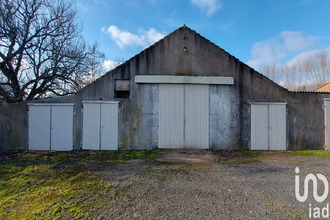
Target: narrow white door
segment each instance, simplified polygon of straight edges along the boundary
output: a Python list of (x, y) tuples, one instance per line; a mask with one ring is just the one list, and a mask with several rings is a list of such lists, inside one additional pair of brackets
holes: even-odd
[(48, 105), (30, 105), (29, 108), (29, 150), (50, 150), (50, 106)]
[(73, 148), (73, 106), (56, 106), (56, 105), (51, 107), (51, 150), (60, 151), (65, 151), (72, 150)]
[(159, 148), (184, 148), (184, 85), (160, 84), (159, 86)]
[(83, 108), (84, 106), (83, 113), (83, 149), (94, 150), (100, 150), (100, 104), (88, 103), (84, 103)]
[(118, 105), (116, 104), (108, 104), (104, 103), (106, 104), (101, 104), (100, 115), (101, 113), (101, 128), (100, 132), (101, 132), (100, 136), (101, 140), (101, 150), (117, 150), (118, 148)]
[(286, 150), (286, 106), (281, 104), (273, 104), (275, 105), (270, 104), (269, 107), (269, 150)]
[(84, 102), (83, 123), (83, 149), (96, 150), (118, 150), (118, 102), (110, 103), (105, 102), (103, 103)]
[(209, 89), (209, 85), (185, 85), (185, 118), (184, 122), (185, 130), (185, 143), (187, 148), (194, 149), (208, 149), (209, 147)]
[(251, 150), (268, 150), (268, 105), (251, 105)]
[(325, 144), (326, 150), (329, 150), (330, 148), (330, 100), (326, 100), (324, 101), (325, 105)]

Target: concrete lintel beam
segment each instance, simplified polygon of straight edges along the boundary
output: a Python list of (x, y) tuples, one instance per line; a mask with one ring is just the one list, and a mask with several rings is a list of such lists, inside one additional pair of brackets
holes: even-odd
[(39, 102), (41, 103), (28, 103), (28, 106), (74, 106), (74, 103), (43, 103)]
[(233, 77), (215, 77), (195, 76), (169, 76), (163, 75), (165, 76), (145, 75), (139, 75), (135, 76), (135, 83), (143, 83), (150, 84), (148, 83), (161, 84), (194, 84), (225, 85), (233, 85), (234, 81)]
[(287, 103), (283, 102), (257, 102), (251, 101), (253, 102), (249, 102), (249, 104), (254, 105), (287, 105)]
[(96, 100), (95, 101), (93, 100), (83, 100), (82, 103), (98, 104), (117, 104), (120, 102), (118, 101), (106, 101), (98, 100), (100, 101)]

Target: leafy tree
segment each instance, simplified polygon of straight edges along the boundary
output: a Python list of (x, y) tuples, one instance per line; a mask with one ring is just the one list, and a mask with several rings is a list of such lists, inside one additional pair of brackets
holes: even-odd
[(9, 102), (14, 102), (35, 99), (54, 95), (61, 96), (69, 94), (81, 88), (80, 81), (85, 77), (90, 75), (104, 57), (104, 55), (98, 51), (97, 45), (87, 46), (81, 34), (81, 29), (76, 20), (77, 14), (74, 2), (66, 0), (0, 0), (0, 99)]

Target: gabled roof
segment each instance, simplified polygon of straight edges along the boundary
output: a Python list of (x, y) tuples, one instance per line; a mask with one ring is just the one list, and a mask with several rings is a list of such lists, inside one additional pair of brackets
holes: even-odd
[(330, 81), (327, 82), (327, 83), (315, 90), (315, 92), (330, 92)]
[[(156, 50), (159, 45), (163, 45), (160, 47), (167, 47), (172, 46), (175, 50), (178, 46), (178, 42), (187, 39), (186, 35), (192, 34), (196, 37), (195, 41), (190, 43), (202, 43), (207, 46), (211, 46), (214, 49), (213, 54), (215, 50), (218, 55), (218, 59), (225, 58), (222, 62), (227, 62), (231, 60), (241, 67), (238, 68), (242, 69), (246, 68), (248, 70), (247, 72), (255, 74), (260, 78), (262, 78), (270, 83), (275, 85), (286, 92), (288, 92), (287, 89), (279, 85), (270, 79), (259, 72), (255, 70), (234, 56), (229, 53), (219, 46), (204, 37), (195, 31), (191, 29), (185, 25), (184, 25), (170, 33), (166, 36), (147, 48), (146, 48), (139, 53), (135, 55), (115, 68), (111, 70), (95, 81), (91, 85), (102, 80), (109, 75), (113, 73), (118, 73), (122, 74), (127, 72), (123, 71), (123, 70), (127, 65), (129, 70), (133, 62), (141, 60), (141, 56), (144, 60), (144, 62), (148, 62), (147, 59), (155, 53), (155, 48)], [(206, 59), (205, 57), (199, 56), (201, 57), (195, 56), (197, 58), (201, 58)], [(158, 50), (158, 53), (165, 53), (160, 50)], [(158, 75), (153, 70), (152, 74)], [(205, 65), (210, 62), (204, 62)], [(165, 55), (169, 56), (169, 52)], [(186, 65), (182, 65), (184, 69)], [(220, 56), (221, 53), (224, 56)], [(182, 58), (184, 61), (184, 55)], [(165, 66), (169, 68), (173, 67)], [(183, 72), (178, 75), (185, 73)], [(198, 52), (197, 50), (193, 52)], [(148, 64), (147, 66), (151, 68)], [(190, 72), (186, 74), (191, 74)], [(172, 73), (168, 75), (173, 75)]]

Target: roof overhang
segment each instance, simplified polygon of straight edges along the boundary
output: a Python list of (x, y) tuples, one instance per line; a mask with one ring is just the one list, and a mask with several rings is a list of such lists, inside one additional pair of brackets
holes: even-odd
[(158, 76), (152, 75), (136, 75), (135, 78), (135, 83), (142, 83), (147, 84), (151, 83), (152, 84), (206, 84), (213, 85), (211, 84), (220, 85), (233, 85), (234, 81), (233, 77), (223, 77), (193, 76), (168, 76), (166, 75), (162, 76), (156, 75)]
[(43, 103), (39, 102), (41, 103), (33, 102), (35, 103), (28, 103), (28, 106), (74, 106), (74, 103)]
[(83, 100), (82, 103), (97, 104), (117, 104), (120, 102), (118, 101), (109, 101), (95, 100), (96, 101), (92, 100)]
[(287, 105), (287, 103), (283, 102), (255, 102), (251, 101), (253, 102), (249, 102), (249, 104), (254, 105)]

